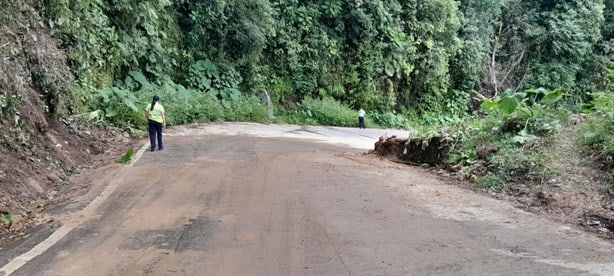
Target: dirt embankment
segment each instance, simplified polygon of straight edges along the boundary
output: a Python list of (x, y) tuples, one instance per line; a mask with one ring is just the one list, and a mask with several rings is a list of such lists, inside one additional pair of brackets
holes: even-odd
[[(502, 191), (483, 191), (495, 197), (516, 202), (518, 207), (537, 213), (545, 214), (563, 222), (578, 225), (607, 239), (614, 239), (614, 202), (605, 196), (602, 189), (606, 180), (601, 172), (584, 156), (570, 137), (574, 137), (578, 127), (572, 126), (564, 129), (557, 137), (552, 148), (551, 157), (548, 166), (553, 169), (553, 174), (545, 181), (546, 185), (533, 185), (529, 183), (509, 183), (508, 187)], [(448, 179), (456, 181), (472, 189), (480, 190), (473, 184), (475, 180), (475, 175), (465, 176), (461, 165), (451, 166), (448, 162), (449, 145), (445, 137), (434, 137), (426, 141), (415, 139), (399, 139), (395, 137), (382, 136), (375, 146), (374, 153), (394, 161), (416, 165), (425, 165), (433, 166), (434, 170)], [(487, 155), (497, 150), (492, 144), (485, 144), (475, 149), (477, 156), (481, 158), (470, 172), (474, 172), (488, 169)]]
[(61, 200), (67, 199), (75, 191), (68, 181), (70, 176), (80, 171), (92, 160), (92, 156), (110, 152), (111, 145), (122, 144), (106, 132), (71, 120), (71, 115), (77, 112), (80, 100), (75, 98), (74, 79), (68, 67), (65, 55), (59, 48), (49, 29), (45, 28), (35, 8), (36, 2), (23, 0), (9, 1), (2, 0), (2, 8), (0, 12), (0, 189), (0, 241), (21, 236), (28, 227), (36, 223), (39, 212)]

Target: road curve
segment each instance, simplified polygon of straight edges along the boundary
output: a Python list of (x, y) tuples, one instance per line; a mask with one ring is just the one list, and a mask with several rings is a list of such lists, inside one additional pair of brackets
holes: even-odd
[[(391, 163), (362, 154), (383, 131), (391, 135), (403, 135), (403, 131), (367, 130), (248, 124), (211, 124), (177, 128), (167, 133), (165, 151), (145, 152), (137, 163), (111, 174), (107, 172), (99, 177), (108, 183), (105, 196), (85, 212), (67, 212), (56, 215), (66, 233), (29, 259), (3, 258), (0, 270), (15, 275), (494, 275), (575, 275), (581, 274), (614, 275), (614, 250), (611, 244), (574, 229), (513, 208), (509, 203), (498, 201), (442, 182), (421, 169)], [(3, 249), (0, 256), (16, 256), (10, 249)], [(20, 260), (21, 264), (8, 271), (9, 265)], [(80, 201), (71, 206), (84, 206)]]

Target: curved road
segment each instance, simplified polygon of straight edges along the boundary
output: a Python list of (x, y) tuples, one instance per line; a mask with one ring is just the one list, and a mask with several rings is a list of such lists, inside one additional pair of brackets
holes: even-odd
[(77, 200), (56, 214), (59, 221), (51, 236), (49, 231), (34, 244), (1, 250), (0, 274), (25, 275), (529, 275), (574, 275), (583, 274), (614, 275), (614, 250), (611, 244), (574, 229), (516, 209), (510, 205), (442, 182), (421, 169), (391, 163), (361, 153), (370, 148), (380, 134), (407, 135), (404, 131), (244, 124), (209, 124), (172, 129), (167, 136), (165, 151), (139, 153), (140, 160), (122, 170), (90, 172), (89, 180), (102, 186), (97, 197)]

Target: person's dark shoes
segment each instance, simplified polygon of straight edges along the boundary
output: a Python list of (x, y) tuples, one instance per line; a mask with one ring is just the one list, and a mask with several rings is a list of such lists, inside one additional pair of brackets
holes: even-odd
[(158, 150), (163, 150), (165, 148), (163, 147), (159, 147)]
[(151, 152), (155, 151), (155, 148), (151, 148), (150, 150)]

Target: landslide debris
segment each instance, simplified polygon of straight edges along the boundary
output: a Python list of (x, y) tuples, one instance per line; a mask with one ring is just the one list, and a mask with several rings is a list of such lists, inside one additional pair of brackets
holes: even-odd
[(462, 164), (449, 164), (449, 153), (454, 141), (446, 134), (435, 135), (427, 139), (423, 137), (404, 139), (382, 135), (375, 145), (373, 153), (392, 161), (421, 166), (428, 165), (445, 177), (464, 184), (473, 189), (485, 192), (495, 197), (516, 202), (518, 207), (537, 213), (545, 214), (563, 222), (577, 225), (606, 239), (614, 239), (614, 202), (600, 191), (606, 181), (603, 174), (582, 156), (581, 152), (570, 137), (574, 137), (577, 127), (573, 126), (565, 128), (558, 135), (549, 149), (550, 160), (548, 164), (553, 173), (540, 183), (529, 183), (518, 181), (510, 181), (503, 190), (481, 189), (476, 185), (476, 178), (485, 175), (492, 170), (492, 163), (488, 160), (491, 156), (499, 153), (499, 148), (490, 142), (475, 147), (475, 154), (479, 159), (470, 166), (464, 168)]
[(64, 53), (58, 47), (58, 43), (52, 36), (51, 31), (44, 26), (35, 8), (36, 1), (15, 0), (17, 1), (2, 1), (0, 12), (0, 212), (0, 246), (9, 239), (27, 235), (27, 229), (42, 220), (40, 213), (47, 208), (69, 198), (77, 190), (69, 181), (70, 176), (83, 170), (94, 155), (105, 153), (117, 141), (112, 141), (108, 133), (73, 119), (83, 102), (77, 97), (78, 93)]
[(405, 162), (412, 164), (427, 164), (433, 166), (443, 165), (447, 163), (450, 146), (449, 140), (445, 135), (431, 137), (427, 139), (418, 139), (414, 138), (404, 139), (400, 139), (395, 136), (388, 137), (383, 134), (375, 144), (374, 151), (379, 155), (395, 161)]

